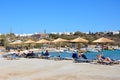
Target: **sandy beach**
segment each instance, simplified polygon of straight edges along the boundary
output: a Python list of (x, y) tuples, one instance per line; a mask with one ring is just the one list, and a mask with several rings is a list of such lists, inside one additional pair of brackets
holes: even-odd
[(0, 80), (120, 80), (120, 0), (0, 0)]
[(54, 60), (36, 59), (26, 59), (22, 58), (18, 60), (8, 60), (1, 58), (0, 59), (0, 72), (1, 70), (0, 76), (0, 80), (119, 80), (120, 78), (119, 73), (120, 75), (120, 65), (102, 65), (98, 64), (82, 63), (74, 63), (70, 60), (54, 61)]

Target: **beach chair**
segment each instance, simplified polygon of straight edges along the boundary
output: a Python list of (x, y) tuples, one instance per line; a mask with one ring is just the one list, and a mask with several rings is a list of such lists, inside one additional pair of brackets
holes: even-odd
[(64, 57), (63, 60), (72, 60), (72, 58), (68, 57)]
[(59, 56), (51, 56), (50, 59), (53, 60), (57, 61), (58, 60), (62, 60), (64, 59)]
[(86, 55), (81, 52), (80, 51), (78, 57), (73, 61), (77, 63), (80, 62), (78, 63), (83, 62), (89, 63), (94, 61), (92, 59), (88, 59)]
[(7, 60), (19, 60), (19, 56), (17, 54), (13, 53), (14, 54), (11, 54), (7, 56), (6, 57)]
[(50, 56), (41, 56), (42, 59), (50, 59)]
[(87, 63), (94, 62), (92, 61), (94, 60), (90, 59), (78, 58), (77, 57), (74, 61), (75, 63), (79, 63), (83, 62)]
[(120, 61), (115, 60), (111, 59), (111, 61), (105, 61), (106, 57), (105, 59), (101, 59), (97, 58), (97, 63), (105, 65), (109, 65), (118, 64), (120, 63)]
[(107, 65), (112, 65), (112, 62), (107, 61), (105, 62), (102, 60), (98, 60), (97, 62), (98, 64)]
[(120, 64), (120, 61), (116, 60), (113, 60), (113, 58), (111, 64)]

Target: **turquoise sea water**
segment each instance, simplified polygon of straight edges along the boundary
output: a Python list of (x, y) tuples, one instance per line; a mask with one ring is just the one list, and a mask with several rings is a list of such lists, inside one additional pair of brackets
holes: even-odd
[[(105, 57), (110, 57), (112, 59), (116, 59), (120, 60), (120, 50), (104, 50), (102, 53)], [(72, 52), (66, 53), (68, 52), (57, 53), (59, 52), (50, 52), (50, 55), (53, 56), (59, 56), (60, 53), (60, 57), (64, 58), (65, 57), (73, 58), (72, 57)], [(84, 54), (88, 57), (86, 58), (92, 59), (96, 59), (96, 55), (98, 54), (102, 54), (100, 53), (102, 52), (87, 52)]]
[[(105, 50), (101, 53), (102, 52), (88, 52), (84, 53), (88, 59), (96, 59), (96, 55), (98, 54), (102, 54), (106, 57), (111, 57), (109, 58), (113, 59), (117, 60), (115, 59), (120, 60), (120, 50)], [(67, 53), (69, 52), (60, 52), (62, 53), (56, 52), (49, 52), (51, 56), (59, 56), (59, 54), (61, 58), (66, 58), (64, 57), (71, 58), (72, 58), (72, 52)], [(0, 55), (1, 58), (3, 56), (1, 55)], [(40, 53), (41, 53), (41, 52), (40, 51)]]

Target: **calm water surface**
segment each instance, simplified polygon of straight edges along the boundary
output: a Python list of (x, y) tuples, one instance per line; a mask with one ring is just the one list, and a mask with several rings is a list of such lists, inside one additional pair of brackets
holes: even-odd
[[(119, 59), (120, 61), (120, 50), (105, 50), (102, 52), (87, 52), (84, 54), (88, 57), (86, 58), (92, 59), (96, 59), (96, 55), (99, 54), (103, 53), (102, 54), (106, 57), (109, 57), (113, 59)], [(68, 57), (72, 58), (72, 52), (66, 53), (68, 52), (57, 53), (59, 52), (50, 52), (50, 55), (53, 56), (59, 56), (59, 53), (61, 57)]]

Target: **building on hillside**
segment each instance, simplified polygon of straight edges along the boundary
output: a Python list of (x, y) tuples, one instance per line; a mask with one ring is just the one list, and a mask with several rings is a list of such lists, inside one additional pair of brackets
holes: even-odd
[(118, 31), (113, 31), (113, 35), (120, 34), (120, 32)]

